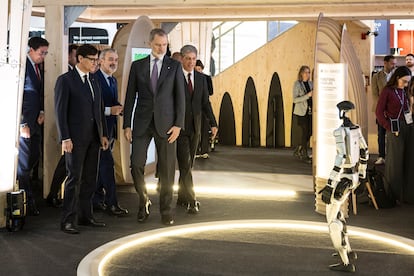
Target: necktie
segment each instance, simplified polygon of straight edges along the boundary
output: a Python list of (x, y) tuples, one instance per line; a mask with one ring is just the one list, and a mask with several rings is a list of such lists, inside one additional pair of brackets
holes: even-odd
[(41, 77), (39, 68), (39, 64), (35, 64), (35, 71), (38, 79), (41, 80)]
[(87, 87), (91, 94), (93, 101), (94, 99), (94, 94), (93, 89), (91, 85), (91, 84), (88, 79), (88, 75), (86, 73), (84, 76), (84, 83)]
[(112, 92), (113, 96), (115, 96), (115, 89), (116, 89), (115, 85), (115, 81), (113, 77), (109, 76), (108, 77), (110, 89)]
[(151, 75), (151, 82), (152, 88), (154, 93), (156, 93), (158, 77), (158, 69), (157, 64), (158, 60), (156, 57), (154, 60), (154, 63)]
[(188, 73), (188, 90), (191, 96), (192, 96), (193, 92), (193, 87), (191, 79), (191, 73)]

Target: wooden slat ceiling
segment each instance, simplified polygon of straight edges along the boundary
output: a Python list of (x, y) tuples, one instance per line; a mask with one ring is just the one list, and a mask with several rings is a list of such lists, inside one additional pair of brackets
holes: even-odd
[(152, 20), (165, 22), (188, 21), (201, 21), (258, 20), (316, 20), (321, 12), (327, 17), (340, 20), (396, 19), (409, 19), (414, 18), (414, 1), (364, 0), (366, 1), (348, 0), (319, 1), (309, 0), (230, 0), (225, 1), (221, 0), (109, 0), (33, 0), (33, 15), (43, 15), (45, 5), (62, 5), (71, 6), (78, 5), (89, 6), (77, 21), (88, 22), (128, 22), (135, 19), (141, 15), (148, 15)]

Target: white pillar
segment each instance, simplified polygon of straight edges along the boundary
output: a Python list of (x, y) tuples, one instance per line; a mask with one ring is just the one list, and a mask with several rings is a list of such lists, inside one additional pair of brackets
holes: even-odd
[(19, 127), (24, 81), (29, 26), (32, 4), (32, 0), (0, 0), (0, 27), (0, 62), (0, 82), (2, 86), (2, 98), (3, 104), (0, 110), (0, 118), (2, 118), (2, 135), (0, 135), (0, 227), (5, 227), (5, 219), (3, 210), (6, 206), (6, 193), (14, 190), (16, 182), (16, 173), (17, 163)]

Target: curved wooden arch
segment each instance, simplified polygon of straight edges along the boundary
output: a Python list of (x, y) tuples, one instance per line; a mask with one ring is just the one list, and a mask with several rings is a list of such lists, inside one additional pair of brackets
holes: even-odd
[(269, 92), (267, 112), (266, 135), (266, 147), (285, 147), (285, 131), (283, 99), (283, 95), (279, 76), (277, 72), (274, 72), (270, 85)]
[(255, 85), (252, 77), (249, 77), (246, 83), (243, 104), (242, 125), (242, 145), (249, 147), (260, 147), (260, 127), (259, 112), (258, 103)]
[(220, 128), (219, 133), (219, 143), (225, 145), (236, 145), (236, 138), (235, 121), (233, 104), (229, 93), (225, 92), (222, 98), (221, 105), (220, 104), (219, 124)]

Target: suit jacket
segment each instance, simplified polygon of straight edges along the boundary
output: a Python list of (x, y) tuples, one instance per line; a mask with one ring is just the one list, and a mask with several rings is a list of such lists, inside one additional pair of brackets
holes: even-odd
[(24, 88), (22, 108), (21, 124), (27, 123), (32, 132), (38, 129), (40, 130), (39, 124), (37, 123), (37, 119), (39, 115), (41, 110), (43, 110), (43, 100), (44, 96), (43, 91), (43, 74), (44, 73), (40, 72), (42, 80), (39, 80), (37, 76), (34, 68), (31, 63), (31, 62), (27, 57), (26, 63)]
[[(301, 116), (305, 116), (308, 111), (308, 101), (307, 101), (310, 97), (306, 94), (308, 93), (302, 81), (301, 81), (296, 80), (294, 84), (293, 91), (293, 97), (294, 107), (293, 114)], [(311, 90), (313, 90), (313, 86), (311, 81), (308, 81)]]
[(55, 87), (55, 107), (57, 127), (61, 141), (71, 138), (74, 145), (79, 144), (89, 144), (92, 139), (96, 138), (100, 142), (100, 138), (107, 135), (106, 121), (104, 119), (104, 112), (100, 85), (94, 75), (90, 73), (90, 82), (93, 88), (94, 98), (92, 98), (91, 92), (81, 78), (77, 70), (72, 70), (58, 77)]
[[(152, 90), (150, 76), (150, 56), (133, 62), (131, 66), (124, 107), (124, 117), (123, 128), (131, 127), (132, 121), (134, 125), (133, 130), (133, 136), (139, 136), (143, 135), (150, 125), (153, 118), (154, 120), (155, 128), (159, 136), (166, 138), (168, 137), (167, 132), (173, 125), (182, 128), (184, 127), (185, 106), (185, 92), (183, 75), (180, 63), (164, 55), (164, 57), (159, 77), (157, 83), (157, 90), (156, 95)], [(132, 117), (133, 109), (136, 96), (137, 102), (133, 119)]]
[[(192, 97), (188, 90), (188, 86), (186, 86), (186, 102), (185, 123), (184, 132), (190, 133), (194, 132), (197, 138), (201, 134), (201, 130), (202, 114), (205, 114), (209, 120), (211, 126), (217, 126), (217, 125), (211, 106), (209, 99), (209, 90), (206, 76), (205, 74), (194, 71), (194, 77), (193, 92)], [(184, 81), (187, 83), (186, 76), (182, 73)]]
[[(112, 78), (114, 79), (115, 91), (113, 92), (108, 84), (108, 82), (105, 77), (101, 70), (98, 70), (95, 74), (96, 77), (100, 84), (101, 88), (104, 107), (109, 107), (121, 105), (118, 100), (117, 82), (116, 78)], [(108, 133), (108, 137), (110, 140), (116, 138), (117, 138), (117, 116), (113, 115), (105, 115), (107, 126)]]
[(384, 88), (387, 82), (386, 77), (387, 79), (386, 73), (382, 70), (373, 75), (371, 83), (371, 87), (373, 99), (373, 102), (372, 111), (375, 112), (377, 104), (380, 94)]

